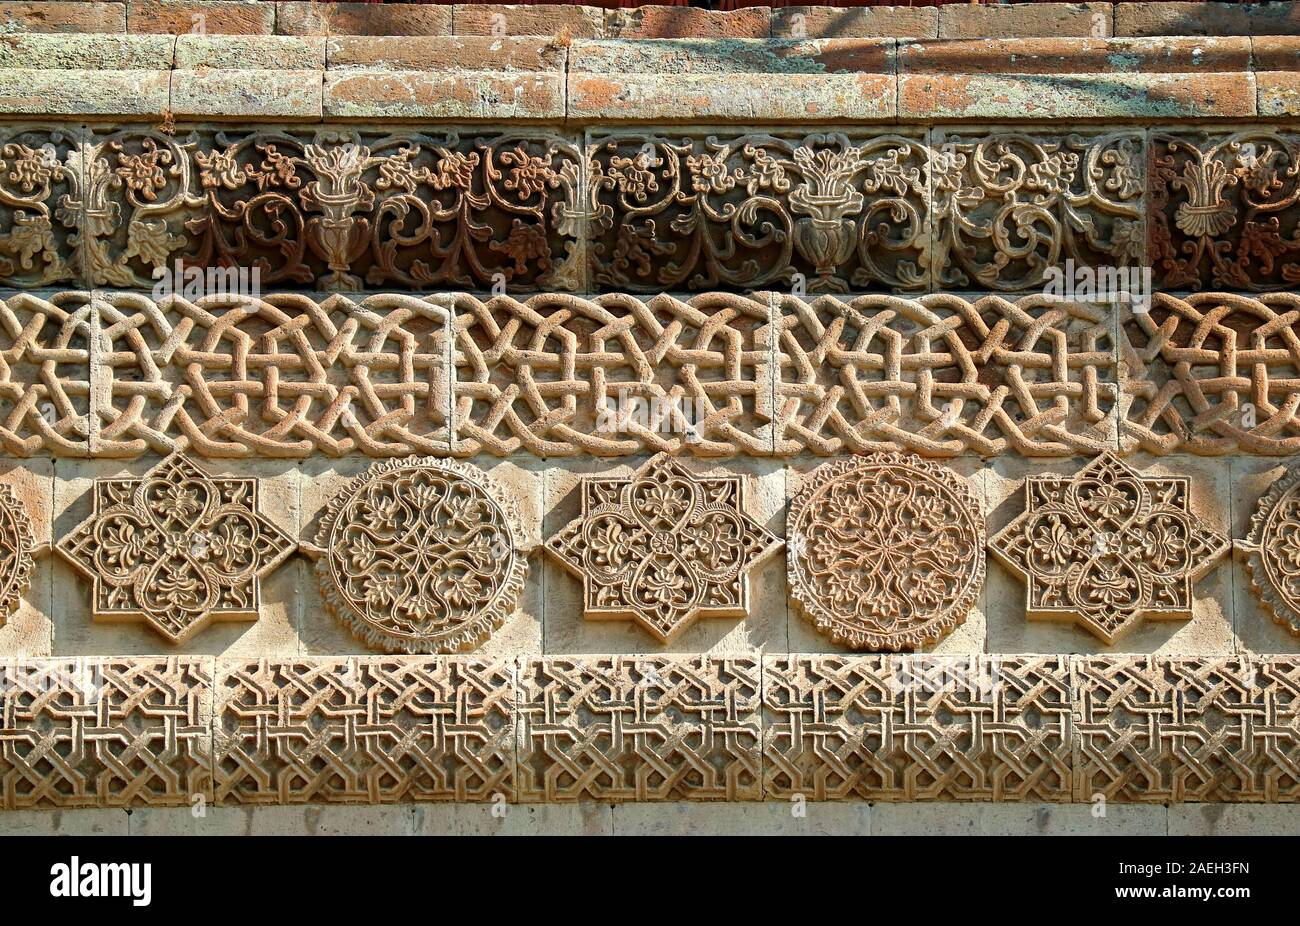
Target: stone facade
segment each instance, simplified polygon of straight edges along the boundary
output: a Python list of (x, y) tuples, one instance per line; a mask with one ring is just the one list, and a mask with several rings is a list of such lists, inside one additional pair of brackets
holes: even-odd
[(736, 10), (133, 1), (0, 3), (0, 265), (0, 831), (677, 831), (694, 812), (735, 831), (1201, 832), (1295, 826), (1287, 805), (1300, 802), (1300, 160), (1297, 5), (1102, 4)]

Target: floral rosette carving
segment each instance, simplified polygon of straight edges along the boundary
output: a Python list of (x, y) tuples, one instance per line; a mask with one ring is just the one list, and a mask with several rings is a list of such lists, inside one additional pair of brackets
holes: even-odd
[(1073, 620), (1110, 645), (1144, 619), (1189, 619), (1193, 616), (1194, 582), (1210, 571), (1231, 547), (1227, 537), (1206, 525), (1190, 511), (1190, 478), (1144, 476), (1108, 452), (1089, 463), (1073, 477), (1044, 476), (1027, 478), (1025, 485), (1026, 510), (990, 540), (990, 550), (1027, 584), (1026, 612), (1029, 618)]
[(584, 583), (584, 615), (591, 620), (614, 619), (633, 620), (664, 643), (700, 617), (744, 617), (749, 611), (748, 570), (781, 546), (781, 541), (743, 511), (743, 480), (741, 476), (697, 477), (667, 454), (656, 455), (628, 479), (584, 478), (582, 485), (582, 514), (545, 543), (547, 551)]
[(939, 640), (961, 623), (974, 605), (985, 578), (985, 536), (979, 501), (964, 480), (949, 470), (914, 456), (882, 454), (830, 462), (815, 470), (792, 500), (787, 522), (789, 545), (787, 564), (791, 598), (819, 632), (852, 649), (893, 650), (919, 647)]
[(29, 588), (34, 565), (34, 555), (38, 549), (30, 520), (9, 485), (0, 483), (0, 626), (4, 625), (17, 609), (23, 596)]
[(1257, 504), (1246, 539), (1237, 543), (1237, 551), (1244, 559), (1254, 593), (1277, 622), (1295, 636), (1300, 636), (1300, 467), (1293, 467), (1272, 484)]
[(261, 601), (260, 581), (296, 549), (293, 540), (259, 512), (257, 479), (211, 477), (178, 452), (163, 460), (142, 478), (97, 479), (93, 487), (93, 514), (56, 545), (59, 552), (92, 582), (92, 614), (97, 621), (142, 621), (173, 643), (181, 643), (213, 620), (257, 620)]
[(316, 572), (327, 608), (360, 640), (383, 651), (417, 654), (444, 654), (464, 651), (481, 645), (517, 607), (528, 568), (518, 511), (511, 497), (481, 469), (456, 461), (423, 457), (382, 462), (358, 477), (330, 501), (313, 545), (303, 545), (304, 551), (317, 559)]

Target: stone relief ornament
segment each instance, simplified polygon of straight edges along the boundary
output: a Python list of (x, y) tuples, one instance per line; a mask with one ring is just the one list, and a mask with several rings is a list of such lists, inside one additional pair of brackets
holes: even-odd
[(882, 454), (834, 461), (816, 469), (793, 498), (787, 520), (788, 555), (787, 566), (790, 596), (819, 632), (852, 649), (894, 650), (919, 647), (939, 640), (961, 623), (975, 602), (985, 579), (985, 530), (978, 499), (963, 479), (941, 466), (911, 456)]
[(10, 486), (0, 482), (0, 626), (4, 626), (7, 621), (15, 612), (29, 587), (34, 566), (34, 555), (46, 549), (46, 544), (36, 544), (31, 522)]
[(317, 560), (316, 571), (327, 608), (366, 645), (394, 653), (443, 654), (473, 649), (483, 643), (517, 607), (528, 568), (519, 514), (514, 501), (497, 482), (476, 467), (456, 461), (427, 457), (387, 461), (374, 465), (330, 501), (314, 544), (302, 544), (303, 551)]
[(1271, 485), (1257, 503), (1246, 538), (1236, 542), (1236, 552), (1244, 558), (1252, 590), (1276, 621), (1294, 635), (1300, 636), (1300, 467), (1292, 467)]
[(990, 550), (1027, 585), (1026, 612), (1030, 619), (1073, 620), (1110, 645), (1144, 619), (1191, 619), (1195, 585), (1230, 549), (1230, 539), (1206, 525), (1190, 511), (1190, 478), (1183, 476), (1145, 477), (1108, 452), (1091, 462), (1072, 477), (1032, 476), (1025, 481), (1025, 511), (990, 540)]
[(781, 546), (781, 541), (744, 512), (743, 476), (696, 476), (667, 454), (658, 454), (628, 478), (584, 477), (581, 488), (581, 515), (545, 543), (546, 550), (584, 583), (584, 617), (593, 620), (633, 620), (664, 643), (699, 617), (745, 617), (749, 609), (749, 570)]
[(92, 616), (98, 622), (144, 622), (172, 643), (181, 643), (212, 621), (257, 620), (261, 601), (261, 579), (280, 565), (296, 548), (295, 541), (259, 512), (257, 478), (211, 477), (180, 453), (167, 457), (141, 478), (104, 478), (94, 480), (93, 514), (56, 545), (59, 552), (92, 583)]

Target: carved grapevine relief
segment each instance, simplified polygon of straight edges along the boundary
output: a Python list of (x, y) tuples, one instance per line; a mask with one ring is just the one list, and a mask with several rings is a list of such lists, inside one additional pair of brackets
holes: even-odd
[(964, 620), (983, 585), (985, 533), (978, 500), (960, 476), (914, 456), (876, 455), (862, 459), (845, 459), (826, 464), (815, 470), (792, 500), (787, 522), (789, 594), (821, 634), (854, 649), (895, 650), (918, 647), (939, 640)]
[(1294, 467), (1275, 481), (1257, 503), (1246, 539), (1237, 543), (1237, 550), (1244, 558), (1253, 591), (1276, 621), (1295, 635), (1300, 636), (1300, 467)]
[(436, 654), (463, 651), (480, 645), (515, 610), (528, 569), (517, 509), (512, 498), (487, 474), (469, 464), (427, 457), (381, 462), (352, 482), (330, 502), (313, 546), (304, 544), (304, 551), (317, 558), (316, 570), (326, 605), (362, 642), (389, 652)]
[(4, 625), (17, 609), (23, 596), (29, 588), (34, 565), (33, 556), (38, 550), (31, 523), (10, 485), (0, 483), (0, 627)]
[(172, 454), (140, 478), (108, 478), (94, 480), (92, 515), (58, 543), (58, 551), (92, 582), (92, 614), (96, 621), (144, 622), (172, 643), (183, 642), (211, 621), (257, 620), (259, 614), (261, 578), (273, 571), (296, 547), (292, 539), (259, 512), (257, 478), (210, 477), (181, 454)]
[(628, 478), (583, 478), (581, 489), (582, 513), (546, 543), (546, 549), (584, 583), (584, 615), (592, 620), (632, 619), (664, 643), (699, 617), (745, 617), (749, 607), (748, 571), (780, 546), (782, 542), (744, 512), (742, 476), (696, 476), (667, 454), (659, 454)]
[(1026, 609), (1029, 618), (1073, 620), (1110, 645), (1142, 619), (1191, 619), (1194, 582), (1211, 570), (1230, 548), (1229, 538), (1209, 528), (1190, 511), (1190, 478), (1181, 476), (1145, 477), (1108, 452), (1089, 463), (1073, 477), (1038, 476), (1025, 481), (1026, 510), (989, 541), (992, 552), (1027, 584)]

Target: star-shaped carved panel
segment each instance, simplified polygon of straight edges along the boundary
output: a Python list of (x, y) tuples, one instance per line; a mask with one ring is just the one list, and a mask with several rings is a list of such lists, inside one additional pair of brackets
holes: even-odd
[(260, 604), (260, 579), (278, 566), (296, 547), (295, 541), (258, 512), (258, 479), (211, 477), (180, 453), (169, 456), (141, 478), (111, 478), (95, 480), (92, 515), (58, 543), (58, 551), (92, 582), (92, 615), (97, 622), (144, 622), (173, 643), (181, 643), (211, 621), (257, 620)]
[(1144, 619), (1191, 619), (1194, 584), (1230, 550), (1230, 539), (1207, 526), (1189, 510), (1190, 478), (1144, 476), (1109, 453), (1099, 456), (1072, 477), (1028, 477), (1025, 486), (1026, 510), (989, 541), (991, 551), (1027, 584), (1026, 612), (1029, 618), (1073, 620), (1110, 645)]
[(1238, 544), (1237, 550), (1244, 558), (1253, 591), (1278, 623), (1300, 637), (1300, 467), (1293, 467), (1273, 483), (1257, 504), (1246, 539)]
[(503, 488), (483, 471), (467, 463), (426, 457), (401, 459), (376, 464), (331, 500), (313, 546), (303, 545), (304, 552), (318, 558), (316, 570), (326, 605), (360, 640), (392, 653), (452, 653), (477, 647), (514, 612), (523, 589), (527, 565), (517, 507)]
[(664, 643), (699, 617), (745, 617), (749, 608), (748, 570), (781, 546), (781, 541), (743, 511), (743, 479), (739, 476), (696, 476), (667, 454), (659, 454), (628, 478), (584, 478), (581, 489), (582, 514), (546, 542), (546, 549), (584, 583), (584, 615), (591, 620), (621, 619), (635, 621)]
[(23, 596), (29, 587), (34, 566), (33, 555), (37, 549), (31, 523), (11, 488), (5, 484), (0, 484), (0, 627), (4, 625), (17, 609)]
[(815, 470), (792, 500), (786, 534), (789, 539), (788, 572), (791, 596), (818, 631), (853, 649), (901, 649), (938, 641), (964, 620), (979, 594), (985, 575), (985, 533), (978, 500), (965, 481), (951, 471), (912, 455), (880, 454), (833, 461)]

